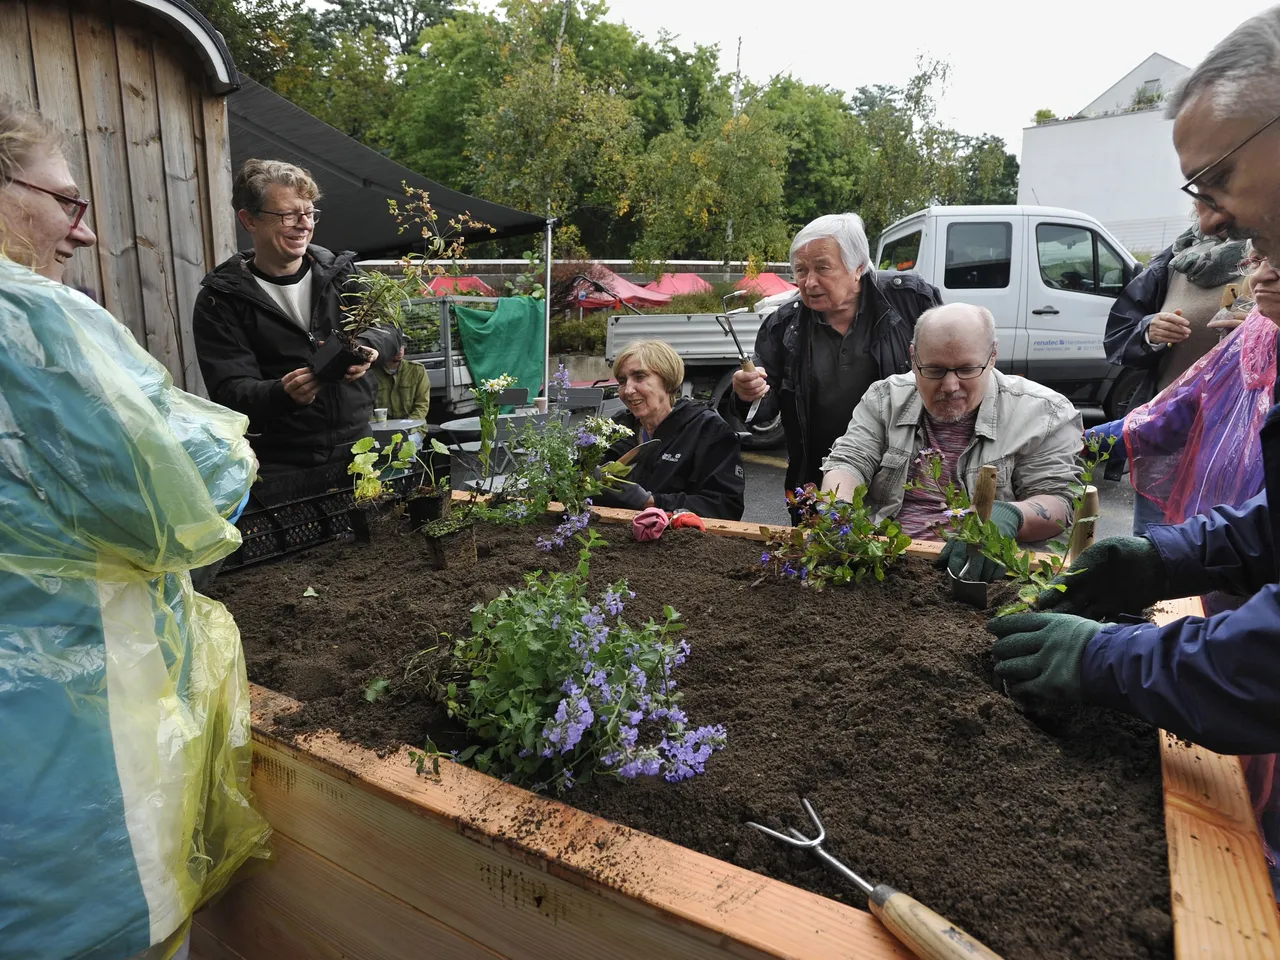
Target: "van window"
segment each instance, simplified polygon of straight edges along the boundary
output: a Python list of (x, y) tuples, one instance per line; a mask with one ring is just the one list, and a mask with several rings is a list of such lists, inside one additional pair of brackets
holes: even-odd
[(882, 250), (878, 269), (884, 271), (908, 271), (916, 268), (922, 237), (922, 231), (918, 230), (907, 235), (888, 241)]
[(1111, 245), (1094, 231), (1084, 227), (1040, 223), (1037, 227), (1037, 251), (1041, 275), (1046, 287), (1112, 297), (1118, 296), (1124, 285), (1124, 261)]
[(947, 228), (946, 261), (943, 285), (948, 289), (988, 289), (1008, 287), (1010, 282), (1012, 225), (1006, 222), (984, 223), (952, 223)]

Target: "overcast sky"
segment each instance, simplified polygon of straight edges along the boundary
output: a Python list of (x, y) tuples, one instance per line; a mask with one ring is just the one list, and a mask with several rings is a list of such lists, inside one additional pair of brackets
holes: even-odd
[[(719, 43), (723, 70), (733, 70), (739, 34), (742, 38), (743, 74), (760, 83), (783, 71), (807, 83), (824, 84), (846, 91), (874, 83), (901, 84), (913, 75), (917, 54), (948, 60), (953, 71), (939, 107), (942, 118), (966, 134), (992, 133), (1004, 138), (1012, 152), (1021, 153), (1021, 131), (1038, 108), (1047, 107), (1062, 117), (1079, 110), (1155, 51), (1191, 67), (1237, 24), (1273, 4), (1251, 0), (1214, 4), (1176, 0), (1147, 4), (1108, 0), (1079, 0), (1054, 4), (1004, 0), (921, 0), (908, 4), (861, 4), (828, 0), (610, 0), (610, 19), (623, 21), (648, 40), (655, 39), (663, 28), (676, 35), (680, 46)], [(491, 10), (496, 3), (483, 0), (482, 6)]]

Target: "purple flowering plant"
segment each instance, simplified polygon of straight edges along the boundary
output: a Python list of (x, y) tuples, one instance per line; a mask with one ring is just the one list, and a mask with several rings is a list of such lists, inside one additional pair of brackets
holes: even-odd
[(532, 789), (550, 789), (560, 793), (599, 774), (622, 779), (660, 775), (672, 783), (702, 773), (711, 754), (726, 744), (725, 729), (719, 725), (694, 726), (680, 706), (681, 694), (672, 675), (690, 653), (688, 643), (676, 637), (684, 627), (676, 610), (664, 606), (664, 621), (633, 625), (624, 619), (625, 607), (634, 596), (624, 580), (611, 584), (596, 598), (587, 591), (591, 551), (604, 543), (594, 531), (574, 536), (581, 545), (578, 565), (571, 573), (528, 574), (524, 585), (472, 610), (472, 635), (455, 643), (456, 680), (445, 685), (445, 702), (450, 715), (463, 721), (479, 742), (453, 758)]
[(905, 551), (910, 541), (896, 521), (891, 519), (874, 522), (864, 504), (866, 487), (860, 485), (854, 490), (851, 501), (838, 500), (834, 491), (820, 492), (812, 484), (787, 493), (788, 504), (802, 517), (799, 525), (768, 540), (760, 561), (766, 574), (798, 580), (803, 586), (821, 590), (827, 584), (860, 583), (869, 576), (881, 582), (889, 566)]

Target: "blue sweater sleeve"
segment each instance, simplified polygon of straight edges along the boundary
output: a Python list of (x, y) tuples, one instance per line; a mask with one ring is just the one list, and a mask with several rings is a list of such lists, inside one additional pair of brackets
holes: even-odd
[(1276, 580), (1276, 566), (1267, 496), (1263, 491), (1237, 508), (1217, 506), (1178, 525), (1151, 525), (1146, 532), (1162, 558), (1168, 579), (1167, 597), (1180, 597), (1204, 594), (1216, 590), (1247, 597)]
[(1280, 752), (1280, 587), (1273, 584), (1265, 586), (1241, 608), (1207, 619), (1190, 617), (1162, 627), (1151, 624), (1108, 626), (1087, 645), (1080, 676), (1087, 701), (1140, 717), (1171, 732), (1220, 753), (1237, 754)]

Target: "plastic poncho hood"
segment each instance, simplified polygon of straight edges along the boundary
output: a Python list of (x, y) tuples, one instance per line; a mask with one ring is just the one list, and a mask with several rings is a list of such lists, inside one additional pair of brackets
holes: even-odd
[(193, 592), (188, 571), (226, 556), (239, 545), (239, 534), (228, 521), (253, 481), (254, 467), (242, 416), (176, 388), (164, 367), (139, 347), (128, 330), (84, 295), (0, 258), (0, 732), (0, 957), (124, 958), (180, 937), (196, 907), (222, 888), (245, 858), (265, 855), (269, 827), (249, 803), (250, 748), (248, 689), (238, 630), (224, 606)]

